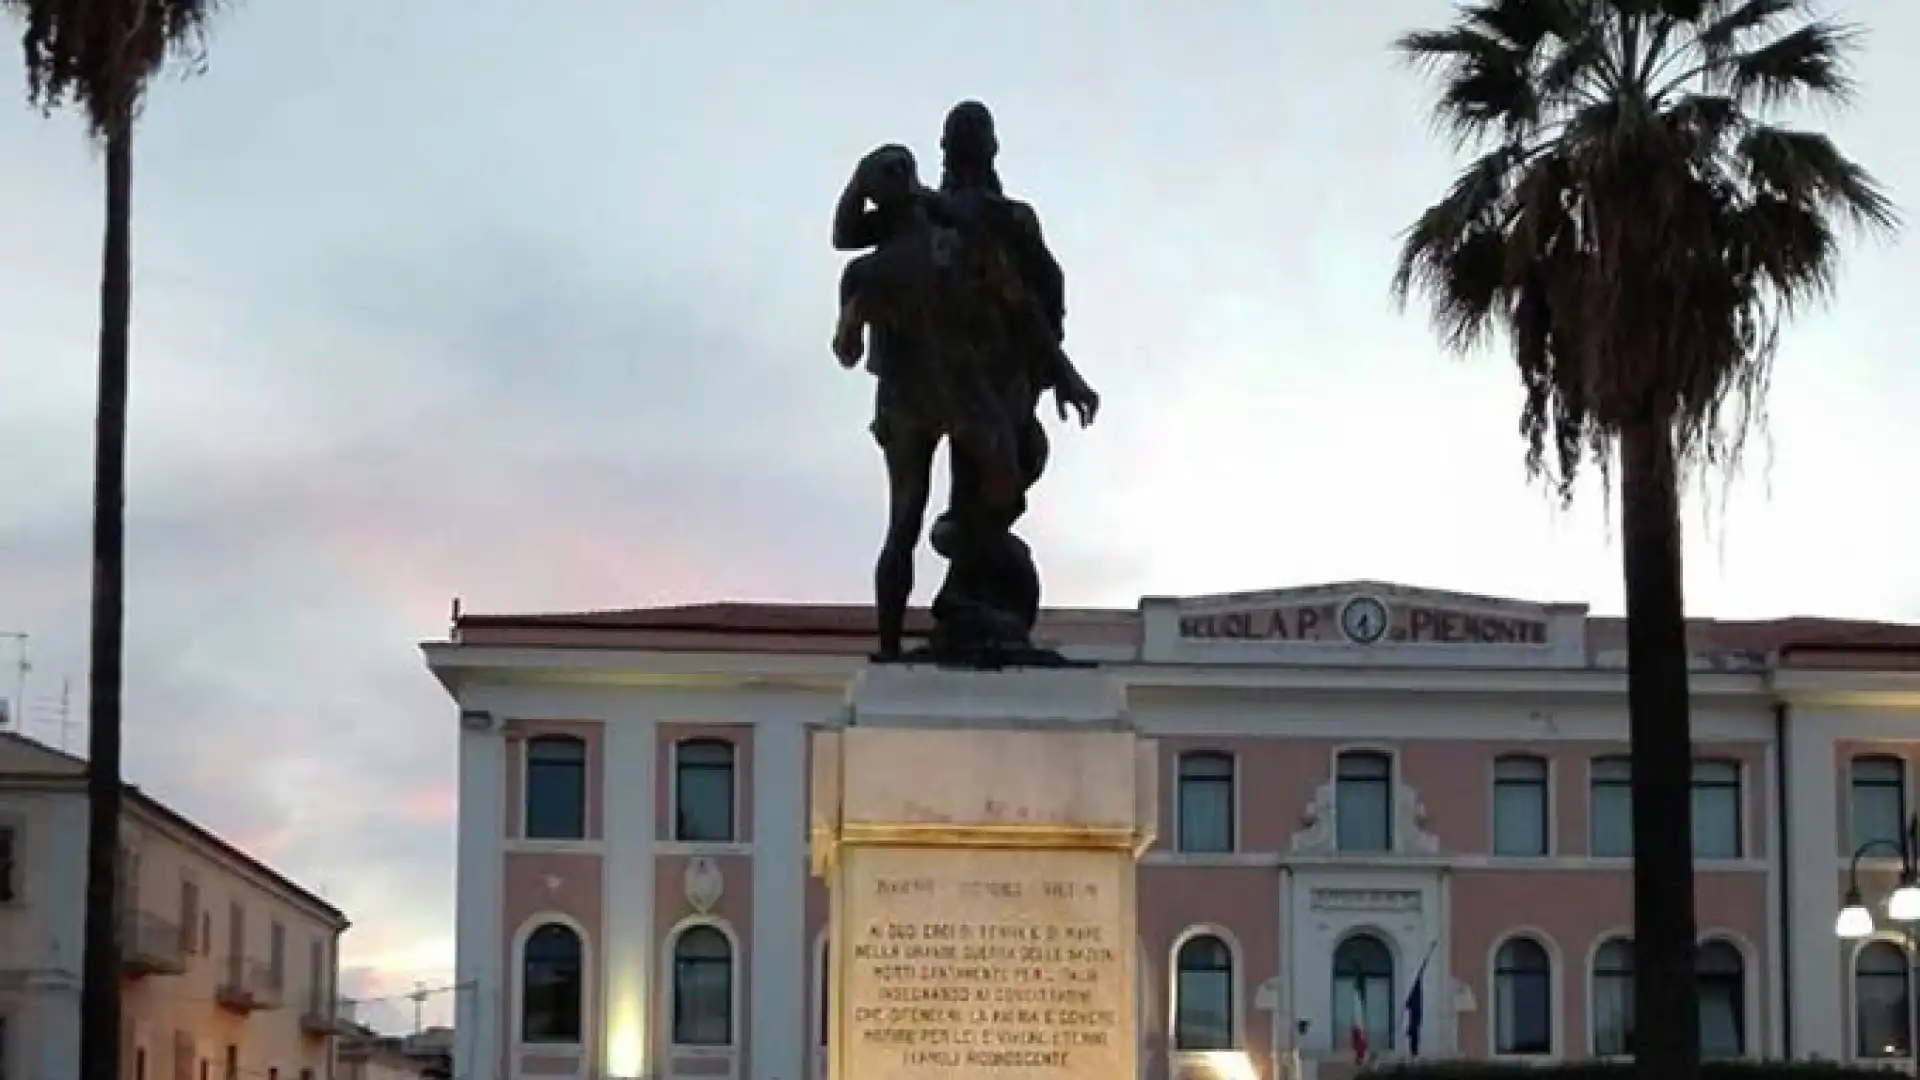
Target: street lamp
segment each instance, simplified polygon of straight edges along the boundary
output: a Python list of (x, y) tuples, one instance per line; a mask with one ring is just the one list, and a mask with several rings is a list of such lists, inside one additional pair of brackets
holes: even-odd
[(1858, 881), (1859, 862), (1866, 853), (1880, 847), (1892, 849), (1900, 858), (1900, 874), (1897, 885), (1887, 900), (1887, 916), (1890, 921), (1902, 925), (1910, 937), (1915, 936), (1917, 928), (1912, 924), (1920, 922), (1920, 814), (1910, 815), (1898, 841), (1873, 839), (1861, 844), (1852, 855), (1849, 866), (1848, 886), (1843, 906), (1836, 919), (1835, 930), (1837, 936), (1847, 941), (1869, 937), (1875, 930), (1873, 915), (1865, 903)]

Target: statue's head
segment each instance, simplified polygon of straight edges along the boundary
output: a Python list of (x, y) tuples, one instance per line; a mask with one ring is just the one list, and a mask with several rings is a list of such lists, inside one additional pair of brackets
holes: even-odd
[(941, 146), (949, 162), (981, 166), (990, 166), (999, 150), (991, 113), (985, 105), (977, 101), (968, 100), (955, 105), (948, 114), (944, 124)]
[(905, 205), (910, 202), (919, 185), (916, 160), (911, 150), (900, 144), (887, 144), (877, 149), (869, 156), (863, 181), (866, 196), (878, 207), (891, 208)]

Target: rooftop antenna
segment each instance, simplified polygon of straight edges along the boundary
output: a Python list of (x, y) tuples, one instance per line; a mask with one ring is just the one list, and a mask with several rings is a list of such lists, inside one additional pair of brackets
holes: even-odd
[(462, 605), (461, 598), (456, 595), (451, 599), (450, 612), (450, 625), (449, 638), (455, 642), (459, 641), (459, 624), (462, 614)]
[(430, 993), (427, 983), (423, 981), (416, 981), (414, 991), (406, 996), (412, 1001), (414, 1014), (414, 1034), (419, 1035), (423, 1029), (423, 1007)]
[(30, 637), (27, 633), (14, 631), (0, 631), (0, 638), (13, 642), (16, 655), (16, 674), (14, 692), (10, 702), (10, 707), (0, 706), (0, 728), (10, 727), (23, 731), (26, 720), (27, 705), (25, 697), (27, 677), (32, 669), (28, 648)]
[(79, 722), (71, 719), (71, 679), (63, 676), (61, 693), (57, 709), (58, 740), (61, 751), (70, 755), (75, 752), (70, 748), (69, 735), (73, 729), (83, 725)]

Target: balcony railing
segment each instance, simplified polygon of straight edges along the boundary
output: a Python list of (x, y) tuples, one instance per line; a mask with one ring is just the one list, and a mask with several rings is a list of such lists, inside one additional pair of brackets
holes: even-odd
[(185, 973), (187, 960), (185, 944), (180, 925), (162, 916), (136, 908), (122, 910), (120, 921), (122, 971), (134, 977), (149, 975), (179, 975)]
[(220, 1005), (232, 1011), (243, 1014), (280, 1008), (284, 1001), (284, 972), (277, 972), (270, 965), (250, 960), (228, 962), (222, 970), (216, 991), (216, 998)]
[(321, 1037), (343, 1035), (353, 1031), (353, 1016), (352, 1003), (343, 999), (317, 1000), (310, 995), (300, 1014), (300, 1026), (303, 1033), (310, 1036)]

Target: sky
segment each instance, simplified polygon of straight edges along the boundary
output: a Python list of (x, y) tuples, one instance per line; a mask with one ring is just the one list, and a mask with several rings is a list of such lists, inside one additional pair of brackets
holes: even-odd
[[(416, 648), (445, 634), (453, 596), (471, 611), (572, 610), (716, 599), (863, 601), (883, 519), (883, 472), (868, 434), (871, 377), (838, 369), (828, 350), (840, 257), (827, 243), (832, 204), (859, 156), (880, 142), (907, 142), (932, 173), (945, 109), (971, 96), (996, 111), (1008, 191), (1034, 204), (1068, 277), (1068, 345), (1105, 402), (1093, 429), (1054, 429), (1054, 457), (1027, 524), (1053, 604), (1133, 606), (1141, 595), (1190, 595), (1364, 578), (1620, 610), (1620, 552), (1598, 487), (1566, 511), (1525, 477), (1517, 429), (1518, 381), (1499, 355), (1445, 356), (1420, 311), (1397, 312), (1387, 292), (1397, 233), (1440, 193), (1455, 159), (1426, 121), (1427, 86), (1386, 50), (1397, 32), (1445, 21), (1441, 0), (1168, 4), (1131, 0), (890, 4), (874, 0), (389, 0), (237, 4), (217, 25), (206, 74), (156, 89), (137, 146), (125, 729), (128, 777), (346, 909), (346, 989), (369, 999), (452, 980), (456, 713)], [(1740, 477), (1689, 498), (1689, 610), (1724, 617), (1813, 614), (1920, 621), (1919, 426), (1899, 421), (1920, 397), (1915, 243), (1870, 242), (1851, 252), (1835, 304), (1796, 323), (1783, 344), (1768, 428)], [(100, 164), (72, 114), (44, 118), (17, 96), (0, 128), (0, 630), (30, 633), (29, 733), (83, 749)], [(1906, 204), (1920, 179), (1909, 104), (1919, 93), (1920, 4), (1854, 0), (1838, 11), (1867, 25), (1857, 109), (1819, 120)], [(388, 1028), (411, 1027), (411, 1005), (364, 1011)], [(0, 84), (22, 85), (8, 49)], [(54, 704), (73, 680), (69, 726)]]

